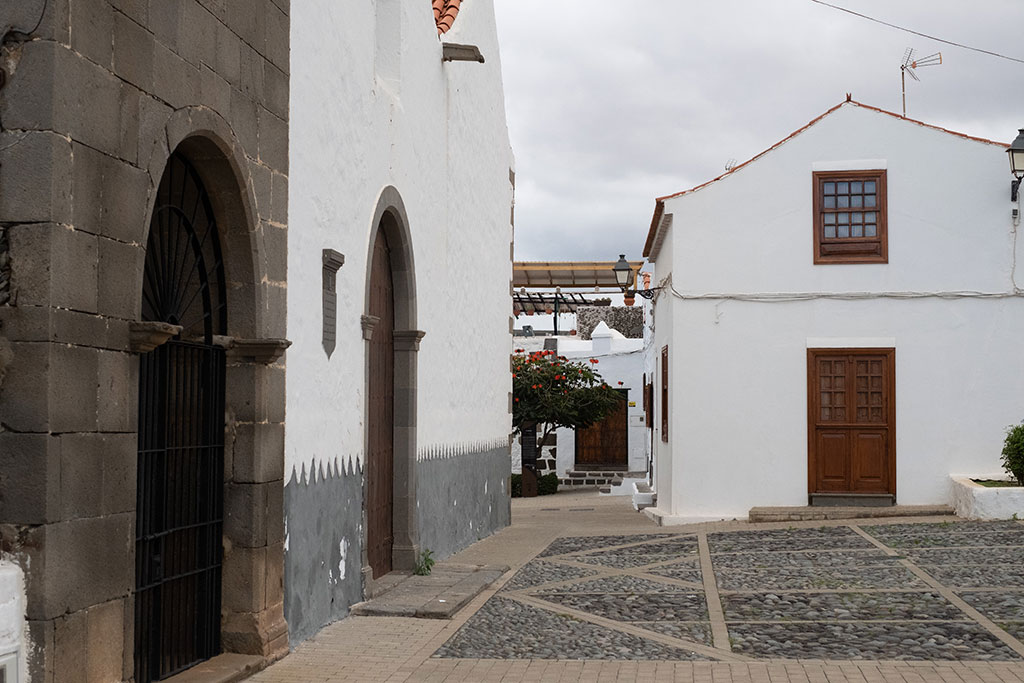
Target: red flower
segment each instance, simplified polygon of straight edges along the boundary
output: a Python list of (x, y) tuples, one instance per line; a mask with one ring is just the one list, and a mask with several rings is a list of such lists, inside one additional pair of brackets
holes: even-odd
[(516, 401), (514, 402), (518, 402), (521, 400), (518, 397), (514, 399)]
[(620, 386), (624, 385), (623, 384), (623, 382), (621, 381), (619, 381), (616, 383)]
[(590, 361), (589, 362), (593, 364), (597, 364), (599, 361), (596, 359), (592, 358), (588, 360)]

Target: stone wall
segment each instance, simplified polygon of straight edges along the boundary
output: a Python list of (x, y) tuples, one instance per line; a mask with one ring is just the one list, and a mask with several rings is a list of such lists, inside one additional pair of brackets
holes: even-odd
[(621, 306), (590, 306), (580, 307), (577, 311), (577, 327), (578, 333), (582, 339), (587, 340), (591, 339), (591, 333), (598, 324), (603, 321), (611, 328), (618, 331), (628, 338), (643, 338), (644, 310), (642, 306), (636, 305), (631, 307)]
[[(139, 317), (146, 239), (156, 190), (171, 152), (181, 149), (194, 163), (210, 193), (221, 231), (229, 293), (228, 333), (234, 338), (261, 339), (285, 337), (289, 72), (289, 0), (20, 0), (3, 4), (1, 64), (6, 76), (0, 99), (0, 348), (6, 348), (6, 374), (0, 387), (0, 552), (25, 570), (32, 681), (123, 681), (133, 678), (138, 361), (129, 332)], [(223, 648), (274, 657), (287, 649), (281, 594), (284, 384), (284, 364), (260, 365), (244, 357), (233, 360), (227, 379), (230, 443), (226, 471)]]

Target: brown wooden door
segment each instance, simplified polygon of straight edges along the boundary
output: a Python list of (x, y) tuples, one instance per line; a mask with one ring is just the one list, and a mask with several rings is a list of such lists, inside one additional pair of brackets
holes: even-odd
[(846, 493), (895, 494), (895, 349), (808, 349), (809, 460), (809, 493)]
[(628, 466), (628, 431), (627, 394), (623, 391), (619, 391), (621, 399), (613, 410), (601, 421), (589, 427), (576, 430), (575, 447), (575, 460), (577, 467), (583, 465)]
[(389, 248), (384, 232), (379, 229), (374, 247), (371, 268), (370, 301), (369, 314), (380, 319), (373, 330), (369, 346), (368, 429), (367, 485), (367, 548), (369, 564), (375, 578), (392, 571), (393, 517), (393, 462), (394, 454), (393, 435), (394, 413), (394, 298)]

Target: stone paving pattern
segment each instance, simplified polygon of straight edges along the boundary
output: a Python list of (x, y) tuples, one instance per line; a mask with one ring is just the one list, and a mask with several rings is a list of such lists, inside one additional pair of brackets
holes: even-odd
[[(1012, 639), (1024, 631), (1024, 579), (1024, 526), (1014, 522), (868, 523), (708, 532), (705, 563), (714, 569), (714, 577), (702, 576), (699, 533), (558, 538), (537, 559), (525, 565), (485, 606), (434, 656), (438, 657), (563, 659), (594, 658), (595, 643), (602, 643), (602, 658), (736, 658), (833, 660), (1020, 661), (1024, 645)], [(712, 606), (703, 587), (711, 579), (719, 596)], [(956, 600), (957, 596), (986, 618), (979, 621)], [(580, 562), (593, 566), (596, 574), (581, 576)]]

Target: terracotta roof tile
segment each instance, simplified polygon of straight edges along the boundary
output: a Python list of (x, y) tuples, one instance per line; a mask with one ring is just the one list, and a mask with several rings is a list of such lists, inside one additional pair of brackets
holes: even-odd
[(921, 121), (907, 118), (899, 114), (853, 100), (848, 94), (847, 99), (823, 113), (770, 147), (744, 162), (733, 167), (724, 173), (710, 180), (686, 190), (656, 198), (656, 205), (643, 253), (646, 258), (651, 251), (656, 233), (664, 211), (664, 201), (670, 199), (688, 194), (708, 186), (728, 176), (777, 148), (842, 107), (847, 105), (859, 107), (880, 113), (918, 125), (967, 139), (983, 143), (1007, 147), (1007, 143), (995, 141), (965, 134)]
[(462, 0), (432, 0), (434, 16), (439, 36), (446, 33), (452, 26), (458, 14)]

